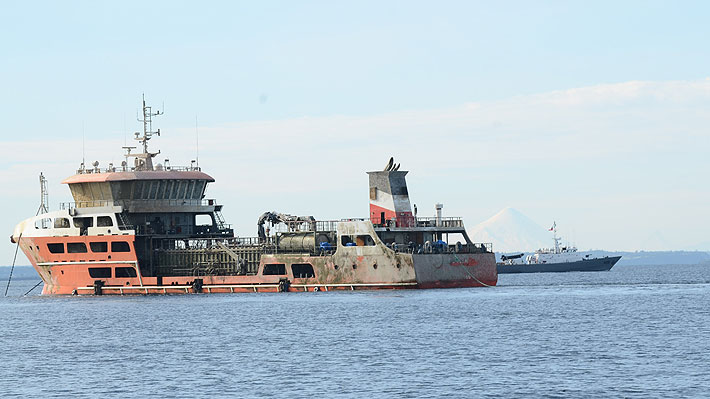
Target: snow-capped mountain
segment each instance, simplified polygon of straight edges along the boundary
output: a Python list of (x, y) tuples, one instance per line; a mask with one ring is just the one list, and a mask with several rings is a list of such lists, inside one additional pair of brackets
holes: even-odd
[(553, 246), (552, 234), (547, 229), (542, 227), (520, 212), (508, 206), (487, 220), (475, 226), (467, 232), (474, 242), (488, 242), (493, 243), (493, 248), (496, 253), (523, 252), (532, 252), (541, 248), (549, 248)]

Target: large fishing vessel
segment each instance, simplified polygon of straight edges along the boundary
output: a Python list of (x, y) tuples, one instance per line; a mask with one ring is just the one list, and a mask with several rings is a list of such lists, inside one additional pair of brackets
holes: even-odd
[[(152, 118), (161, 114), (147, 105), (143, 99), (143, 132), (134, 134), (142, 152), (131, 152), (137, 147), (125, 147), (125, 159), (120, 166), (101, 169), (97, 161), (89, 169), (82, 163), (76, 174), (62, 181), (70, 187), (74, 202), (62, 204), (57, 211), (41, 213), (18, 224), (10, 239), (21, 248), (44, 282), (43, 294), (132, 294), (268, 292), (490, 286), (497, 283), (495, 258), (491, 245), (471, 242), (460, 218), (442, 217), (439, 204), (435, 217), (417, 217), (410, 204), (404, 171), (391, 159), (384, 170), (369, 173), (370, 214), (368, 218), (328, 221), (267, 211), (257, 220), (257, 237), (235, 237), (233, 230), (222, 218), (222, 205), (213, 199), (205, 199), (206, 187), (215, 180), (194, 163), (187, 167), (170, 166), (169, 161), (155, 164), (154, 159), (159, 152), (149, 152), (148, 141), (161, 131), (153, 131)], [(452, 237), (461, 239), (453, 245), (449, 241)]]
[(561, 238), (557, 236), (557, 230), (556, 223), (549, 229), (553, 232), (554, 247), (551, 249), (539, 249), (534, 253), (526, 256), (524, 253), (501, 256), (501, 261), (497, 266), (497, 272), (501, 274), (512, 273), (564, 272), (581, 271), (608, 271), (620, 260), (621, 256), (614, 256), (596, 257), (589, 253), (579, 252), (575, 246), (563, 246), (560, 244)]

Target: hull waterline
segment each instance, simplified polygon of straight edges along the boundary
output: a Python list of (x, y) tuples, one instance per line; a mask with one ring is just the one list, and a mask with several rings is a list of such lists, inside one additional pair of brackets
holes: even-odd
[(598, 258), (587, 260), (583, 260), (572, 262), (529, 264), (515, 264), (511, 265), (501, 264), (497, 264), (497, 274), (527, 273), (565, 272), (583, 272), (608, 271), (620, 260), (621, 256)]

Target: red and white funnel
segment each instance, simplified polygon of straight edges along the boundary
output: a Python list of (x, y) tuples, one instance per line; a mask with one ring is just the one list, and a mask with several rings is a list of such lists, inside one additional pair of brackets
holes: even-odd
[(414, 219), (408, 193), (407, 186), (405, 177), (408, 171), (399, 171), (399, 164), (394, 164), (394, 160), (391, 158), (384, 171), (367, 172), (369, 176), (370, 218), (373, 224), (382, 225), (393, 224), (398, 227), (408, 227), (416, 225)]

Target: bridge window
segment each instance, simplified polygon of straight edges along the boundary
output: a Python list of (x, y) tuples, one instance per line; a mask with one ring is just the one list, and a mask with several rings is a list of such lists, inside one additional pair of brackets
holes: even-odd
[(151, 181), (146, 180), (142, 182), (139, 193), (140, 199), (149, 199), (149, 195), (150, 191)]
[(103, 267), (101, 268), (89, 268), (89, 274), (91, 278), (111, 278), (111, 268), (109, 267)]
[(167, 182), (166, 180), (160, 180), (159, 183), (157, 194), (157, 199), (165, 199), (165, 189)]
[(133, 199), (137, 200), (140, 199), (141, 199), (141, 195), (143, 182), (141, 181), (137, 181), (134, 183), (133, 192)]
[(134, 267), (116, 267), (115, 270), (115, 277), (118, 278), (122, 277), (126, 278), (137, 277), (137, 273)]
[(170, 194), (165, 196), (169, 196), (169, 199), (176, 199), (177, 195), (177, 191), (178, 181), (174, 181), (174, 180), (170, 182), (170, 188), (169, 186)]
[(97, 227), (109, 227), (113, 226), (113, 222), (111, 217), (107, 216), (101, 216), (97, 217)]
[(65, 252), (63, 243), (48, 243), (47, 246), (50, 253), (56, 254), (63, 253)]
[(285, 264), (265, 264), (264, 267), (262, 275), (286, 275), (286, 271)]
[(91, 183), (94, 190), (94, 194), (93, 201), (108, 201), (112, 200), (111, 188), (109, 183)]
[(177, 199), (184, 199), (187, 186), (187, 181), (186, 181), (183, 180), (179, 181), (179, 187), (178, 192)]
[(190, 180), (188, 183), (188, 189), (187, 187), (186, 197), (187, 199), (191, 199), (192, 198), (192, 194), (195, 186), (195, 182), (194, 180)]
[(92, 252), (97, 253), (103, 253), (108, 252), (108, 246), (107, 242), (90, 242), (90, 248)]
[(205, 188), (205, 182), (203, 181), (197, 181), (194, 192), (193, 193), (193, 199), (201, 199)]
[(310, 264), (292, 264), (291, 266), (294, 279), (295, 278), (311, 278), (315, 277), (313, 266)]
[(130, 252), (130, 246), (128, 242), (120, 241), (113, 241), (115, 242), (111, 242), (111, 251), (114, 252)]
[(140, 193), (140, 198), (143, 199), (149, 199), (150, 189), (152, 181), (147, 180), (143, 182)]
[(54, 228), (70, 228), (70, 223), (68, 218), (56, 218), (54, 221)]
[(85, 243), (81, 242), (77, 243), (67, 243), (67, 253), (85, 253), (87, 252), (87, 248)]
[(151, 181), (150, 184), (150, 190), (148, 199), (156, 199), (159, 183), (158, 181)]

